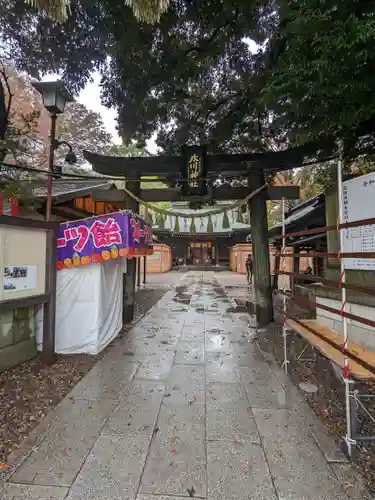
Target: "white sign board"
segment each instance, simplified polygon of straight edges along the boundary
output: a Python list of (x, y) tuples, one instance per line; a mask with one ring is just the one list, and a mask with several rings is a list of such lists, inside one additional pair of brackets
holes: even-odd
[(37, 278), (37, 266), (5, 266), (4, 268), (3, 285), (4, 293), (25, 291), (26, 290), (31, 290), (36, 288)]
[[(363, 219), (375, 218), (375, 172), (349, 180), (343, 183), (342, 203), (341, 212), (341, 223), (347, 223)], [(375, 225), (370, 225), (353, 228), (342, 229), (344, 236), (343, 253), (365, 252), (375, 252)], [(346, 258), (344, 261), (345, 269), (362, 270), (375, 270), (375, 259), (370, 259)]]

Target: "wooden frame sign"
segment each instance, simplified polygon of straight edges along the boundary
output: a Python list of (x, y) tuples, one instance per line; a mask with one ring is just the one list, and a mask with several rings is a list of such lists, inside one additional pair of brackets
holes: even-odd
[(43, 344), (41, 356), (44, 362), (51, 364), (54, 360), (55, 336), (56, 275), (56, 239), (59, 223), (41, 221), (13, 216), (0, 215), (0, 314), (5, 311), (36, 306), (43, 306)]

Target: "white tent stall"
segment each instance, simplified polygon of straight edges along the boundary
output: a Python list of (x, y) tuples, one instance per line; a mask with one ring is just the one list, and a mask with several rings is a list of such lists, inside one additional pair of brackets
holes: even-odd
[[(152, 253), (152, 230), (139, 216), (127, 211), (61, 224), (57, 239), (57, 268), (55, 340), (55, 352), (59, 354), (74, 354), (83, 353), (95, 355), (101, 352), (119, 333), (123, 324), (123, 314), (124, 294), (123, 277), (127, 267), (127, 259), (141, 257)], [(42, 350), (43, 332), (43, 311), (38, 311), (36, 331), (38, 349)]]
[[(123, 274), (126, 270), (126, 258), (116, 260), (109, 260), (98, 264), (62, 270), (57, 273), (56, 308), (55, 351), (59, 354), (71, 354), (84, 353), (95, 355), (101, 352), (118, 334), (122, 327), (123, 291)], [(37, 345), (40, 351), (42, 343), (42, 314), (38, 315)]]

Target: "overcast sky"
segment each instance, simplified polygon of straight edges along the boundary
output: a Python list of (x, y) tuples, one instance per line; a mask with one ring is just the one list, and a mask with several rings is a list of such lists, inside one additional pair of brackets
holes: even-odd
[[(102, 118), (105, 128), (112, 136), (114, 143), (118, 144), (122, 142), (116, 130), (116, 110), (105, 107), (101, 104), (100, 93), (100, 75), (96, 72), (92, 74), (92, 82), (88, 83), (84, 89), (77, 98), (77, 101), (84, 105), (89, 109), (100, 114)], [(154, 139), (147, 142), (147, 148), (152, 153), (156, 153), (157, 149)], [(44, 81), (52, 81), (58, 79), (58, 75), (54, 74), (47, 74), (41, 79)]]
[(100, 76), (98, 73), (94, 73), (93, 77), (93, 81), (87, 85), (83, 91), (79, 95), (77, 100), (81, 103), (85, 105), (87, 108), (100, 114), (102, 117), (106, 130), (113, 136), (113, 140), (117, 143), (121, 142), (120, 138), (117, 133), (116, 128), (116, 110), (107, 108), (102, 105), (100, 99)]
[[(101, 115), (106, 129), (112, 136), (115, 143), (122, 143), (116, 129), (116, 110), (107, 108), (101, 104), (100, 95), (100, 75), (97, 73), (93, 73), (93, 81), (87, 85), (83, 91), (79, 95), (77, 100), (89, 109), (98, 113)], [(156, 153), (157, 149), (154, 139), (147, 141), (147, 149), (152, 153)]]

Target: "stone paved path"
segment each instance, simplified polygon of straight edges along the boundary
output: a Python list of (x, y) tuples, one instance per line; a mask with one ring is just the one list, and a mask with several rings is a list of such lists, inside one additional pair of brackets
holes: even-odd
[(368, 498), (365, 491), (355, 485), (349, 488), (341, 478), (352, 472), (344, 457), (336, 448), (297, 390), (279, 370), (272, 369), (257, 346), (247, 340), (248, 315), (233, 313), (233, 302), (220, 284), (231, 282), (223, 273), (191, 273), (178, 276), (179, 285), (167, 293), (121, 344), (106, 355), (30, 437), (28, 453), (20, 452), (0, 495), (0, 499), (45, 500), (180, 500), (192, 497), (213, 500), (342, 500), (350, 498)]

